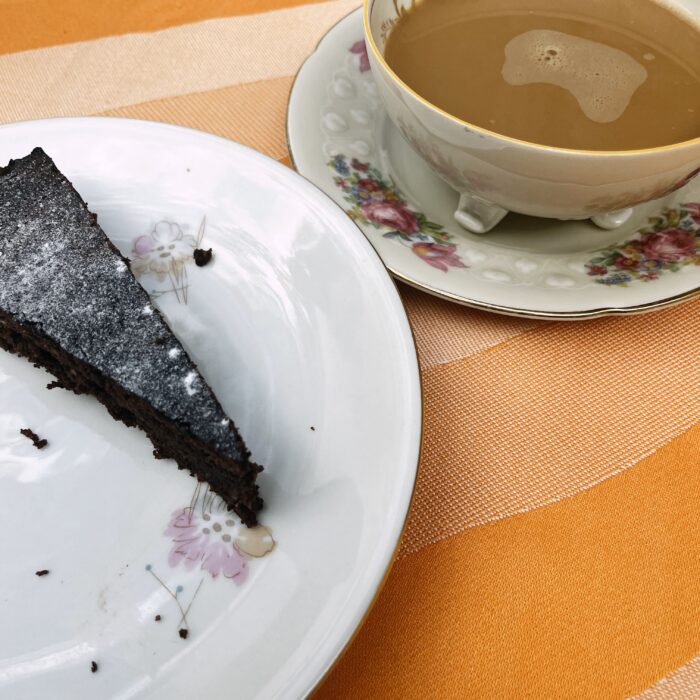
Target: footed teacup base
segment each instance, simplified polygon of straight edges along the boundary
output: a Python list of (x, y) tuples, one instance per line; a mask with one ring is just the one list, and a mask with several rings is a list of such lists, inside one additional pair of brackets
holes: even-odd
[[(460, 226), (471, 233), (484, 234), (492, 230), (507, 215), (508, 210), (481, 197), (468, 193), (461, 193), (458, 207), (454, 214), (454, 218)], [(594, 216), (589, 219), (598, 227), (607, 230), (613, 230), (627, 223), (632, 216), (634, 209), (630, 207)]]
[(634, 211), (632, 207), (627, 208), (591, 217), (592, 222), (601, 228), (608, 230), (616, 229), (629, 221)]
[(486, 233), (494, 228), (507, 214), (508, 210), (490, 202), (476, 195), (468, 193), (461, 193), (458, 208), (454, 213), (454, 217), (458, 224), (468, 231), (478, 234)]

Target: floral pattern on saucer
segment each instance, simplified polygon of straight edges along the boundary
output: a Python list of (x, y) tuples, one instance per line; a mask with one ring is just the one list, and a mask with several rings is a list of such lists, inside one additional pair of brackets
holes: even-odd
[(678, 272), (682, 267), (690, 265), (700, 266), (700, 203), (685, 203), (676, 208), (664, 210), (659, 216), (651, 218), (648, 226), (640, 230), (634, 238), (599, 251), (586, 265), (588, 274), (596, 278), (597, 283), (624, 287), (634, 280), (649, 282), (657, 279), (666, 272)]
[(394, 239), (411, 248), (412, 252), (433, 267), (447, 273), (450, 267), (461, 268), (467, 267), (456, 253), (457, 246), (450, 242), (452, 236), (439, 224), (429, 221), (423, 213), (411, 209), (399, 191), (385, 180), (381, 172), (371, 164), (354, 158), (350, 159), (339, 153), (327, 162), (334, 171), (334, 183), (342, 190), (345, 201), (353, 205), (345, 211), (354, 220), (379, 229), (390, 229), (382, 235), (390, 239)]
[(366, 72), (370, 70), (370, 67), (367, 49), (364, 39), (360, 39), (354, 43), (349, 49), (350, 53), (358, 55), (359, 59), (358, 65), (360, 72)]
[[(655, 229), (654, 217), (666, 216), (666, 210), (680, 209), (683, 202), (699, 202), (700, 177), (693, 181), (690, 173), (678, 183), (675, 175), (648, 196), (665, 196), (636, 206), (633, 217), (617, 230), (600, 229), (588, 220), (561, 221), (509, 215), (489, 235), (477, 236), (463, 230), (453, 218), (458, 196), (451, 182), (472, 178), (479, 189), (498, 188), (498, 177), (485, 181), (482, 175), (458, 171), (448, 156), (431, 168), (425, 163), (427, 155), (436, 164), (436, 157), (406, 124), (400, 128), (389, 118), (380, 99), (372, 70), (363, 70), (363, 14), (361, 7), (342, 21), (322, 41), (300, 71), (291, 94), (288, 115), (288, 145), (296, 168), (350, 214), (395, 277), (436, 296), (474, 307), (525, 317), (568, 319), (598, 317), (652, 310), (671, 305), (700, 292), (700, 266), (693, 265), (687, 237), (669, 230), (677, 227), (669, 221)], [(437, 226), (435, 231), (420, 225), (419, 212)], [(599, 200), (601, 210), (615, 209), (614, 202)], [(363, 204), (368, 195), (380, 204)], [(363, 174), (352, 165), (369, 166)], [(680, 229), (692, 226), (687, 217)], [(659, 278), (657, 285), (642, 283)], [(390, 30), (390, 21), (381, 31)]]

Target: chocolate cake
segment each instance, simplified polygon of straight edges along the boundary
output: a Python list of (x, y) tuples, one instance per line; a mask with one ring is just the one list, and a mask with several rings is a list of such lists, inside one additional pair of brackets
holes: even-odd
[(36, 148), (31, 154), (0, 169), (0, 347), (23, 356), (52, 373), (61, 387), (95, 396), (117, 420), (142, 429), (152, 441), (156, 458), (170, 458), (201, 480), (206, 480), (246, 525), (254, 525), (262, 503), (255, 480), (262, 468), (249, 460), (249, 453), (240, 435), (188, 355), (129, 268), (128, 262), (103, 233), (84, 201), (43, 150)]

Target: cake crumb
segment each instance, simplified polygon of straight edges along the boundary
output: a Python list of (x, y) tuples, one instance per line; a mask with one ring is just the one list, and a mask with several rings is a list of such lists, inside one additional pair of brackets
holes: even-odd
[(39, 437), (34, 431), (29, 428), (24, 428), (20, 430), (21, 434), (31, 440), (35, 447), (39, 450), (43, 448), (48, 444), (47, 440)]
[(96, 673), (98, 670), (98, 665), (94, 660), (92, 661), (91, 662), (91, 671), (92, 673)]
[(310, 426), (311, 431), (315, 431), (315, 427), (314, 426)]
[(162, 618), (160, 614), (156, 614), (158, 615), (155, 615), (154, 619), (156, 622), (160, 622)]
[(179, 630), (179, 634), (180, 638), (185, 639), (187, 639), (188, 635), (188, 629), (184, 628), (180, 628)]
[(49, 574), (49, 570), (47, 569), (43, 569), (35, 572), (35, 575), (39, 577), (41, 577), (45, 576)]
[(212, 250), (211, 248), (207, 250), (197, 248), (194, 251), (193, 255), (195, 263), (198, 267), (202, 267), (209, 263), (212, 258)]
[(51, 390), (55, 388), (59, 388), (63, 389), (66, 387), (58, 380), (54, 380), (49, 383), (46, 386), (47, 390)]

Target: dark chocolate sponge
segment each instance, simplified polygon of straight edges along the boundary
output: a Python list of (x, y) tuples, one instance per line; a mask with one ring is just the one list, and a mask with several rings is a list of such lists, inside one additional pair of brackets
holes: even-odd
[(104, 234), (83, 200), (42, 149), (36, 148), (31, 154), (0, 169), (0, 347), (22, 355), (54, 374), (61, 385), (78, 393), (91, 394), (103, 403), (114, 418), (143, 429), (154, 444), (156, 457), (175, 459), (180, 466), (208, 483), (248, 525), (253, 525), (262, 504), (255, 481), (261, 467), (251, 462), (245, 444), (196, 367), (131, 272), (127, 262)]

